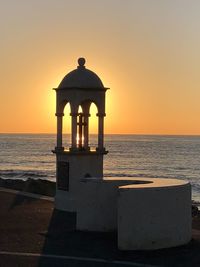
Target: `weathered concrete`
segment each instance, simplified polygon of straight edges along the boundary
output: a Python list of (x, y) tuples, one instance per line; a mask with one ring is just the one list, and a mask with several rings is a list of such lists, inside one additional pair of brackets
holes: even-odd
[(148, 250), (172, 247), (182, 245), (188, 243), (191, 239), (191, 191), (190, 184), (186, 181), (171, 179), (157, 179), (151, 184), (122, 186), (119, 188), (118, 209), (118, 247), (122, 250)]
[(133, 178), (124, 179), (118, 178), (84, 178), (79, 183), (78, 191), (74, 194), (78, 197), (76, 197), (76, 203), (77, 209), (76, 208), (77, 216), (77, 226), (76, 226), (78, 230), (97, 231), (105, 232), (110, 231), (117, 231), (117, 207), (118, 190), (119, 186), (134, 183), (149, 183), (145, 179), (141, 180), (137, 180)]
[(55, 207), (60, 210), (71, 211), (77, 211), (77, 201), (79, 202), (80, 197), (82, 193), (82, 187), (83, 183), (81, 181), (85, 176), (102, 177), (103, 175), (103, 154), (95, 152), (82, 152), (78, 153), (66, 152), (57, 153), (57, 161), (59, 162), (63, 161), (64, 162), (68, 162), (70, 167), (69, 170), (69, 188), (67, 191), (63, 190), (59, 190), (58, 187), (56, 191), (55, 202)]
[(105, 179), (91, 178), (87, 178), (80, 181), (80, 185), (76, 194), (77, 220), (76, 228), (79, 230), (107, 232), (105, 231), (118, 231), (118, 245), (121, 250), (150, 249), (155, 249), (185, 244), (191, 240), (191, 191), (190, 184), (186, 181), (174, 179), (140, 178), (128, 178), (127, 180), (118, 178), (109, 178)]

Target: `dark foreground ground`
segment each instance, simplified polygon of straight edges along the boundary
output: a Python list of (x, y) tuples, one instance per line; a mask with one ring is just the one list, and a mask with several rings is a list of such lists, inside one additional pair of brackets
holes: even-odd
[[(139, 267), (148, 266), (200, 266), (200, 216), (193, 217), (193, 239), (188, 245), (177, 248), (167, 249), (145, 252), (122, 252), (117, 249), (117, 238), (116, 233), (92, 233), (75, 231), (75, 215), (71, 213), (67, 213), (55, 210), (53, 202), (45, 200), (37, 199), (26, 196), (0, 191), (0, 266), (4, 267), (11, 266), (85, 266), (105, 267), (122, 266), (135, 266)], [(57, 257), (59, 255), (64, 257)]]

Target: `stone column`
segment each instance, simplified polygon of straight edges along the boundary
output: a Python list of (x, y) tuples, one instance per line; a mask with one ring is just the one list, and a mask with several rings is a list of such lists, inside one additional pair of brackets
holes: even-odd
[(84, 148), (85, 150), (89, 150), (89, 145), (88, 147), (89, 139), (89, 120), (90, 114), (84, 114)]
[(62, 126), (63, 118), (64, 114), (62, 113), (58, 113), (54, 114), (57, 116), (57, 144), (56, 149), (59, 150), (64, 150), (64, 148), (62, 146)]
[(71, 138), (71, 148), (72, 150), (76, 150), (77, 148), (77, 118), (78, 114), (76, 113), (72, 113), (70, 114), (72, 118), (72, 122), (71, 126), (72, 125), (71, 136), (72, 140)]
[(105, 114), (97, 114), (98, 118), (98, 150), (102, 151), (103, 149), (104, 151), (104, 118)]

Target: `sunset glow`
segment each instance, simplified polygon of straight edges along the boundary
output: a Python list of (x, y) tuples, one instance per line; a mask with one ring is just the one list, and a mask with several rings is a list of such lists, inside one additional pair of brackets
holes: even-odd
[[(109, 0), (95, 1), (87, 0), (67, 1), (61, 0), (9, 1), (1, 2), (1, 22), (0, 26), (2, 34), (1, 52), (1, 103), (0, 108), (1, 116), (0, 133), (56, 133), (55, 102), (56, 102), (55, 93), (52, 89), (57, 87), (66, 74), (77, 67), (77, 59), (82, 56), (86, 58), (86, 67), (96, 73), (101, 79), (105, 87), (111, 88), (107, 93), (106, 106), (105, 133), (142, 134), (200, 134), (200, 107), (199, 103), (200, 95), (200, 77), (199, 73), (200, 51), (200, 35), (199, 31), (200, 19), (200, 2), (196, 0), (171, 0), (167, 1), (147, 0)], [(93, 105), (90, 120), (91, 132), (97, 133), (97, 121), (95, 108)], [(69, 132), (70, 126), (66, 120), (65, 132)]]

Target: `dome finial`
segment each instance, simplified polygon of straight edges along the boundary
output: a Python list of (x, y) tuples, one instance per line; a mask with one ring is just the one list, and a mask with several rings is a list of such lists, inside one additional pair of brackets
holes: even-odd
[(79, 64), (78, 68), (85, 68), (85, 65), (84, 67), (86, 60), (85, 62), (85, 58), (82, 57), (78, 59), (78, 64)]

